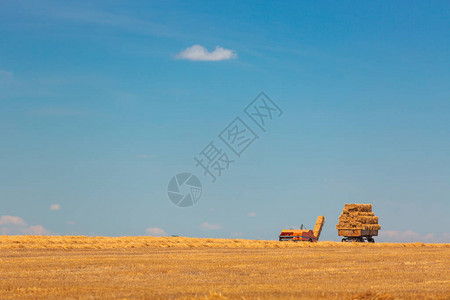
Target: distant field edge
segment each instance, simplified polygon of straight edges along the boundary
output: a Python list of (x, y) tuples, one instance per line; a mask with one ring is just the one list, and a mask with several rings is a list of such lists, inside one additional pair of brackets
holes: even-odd
[(320, 241), (316, 243), (302, 242), (281, 242), (273, 240), (220, 239), (216, 238), (165, 237), (139, 236), (108, 237), (98, 236), (46, 236), (24, 235), (16, 236), (0, 235), (0, 249), (106, 249), (129, 248), (143, 248), (147, 247), (158, 248), (320, 248), (327, 247), (350, 248), (357, 247), (382, 248), (389, 247), (393, 248), (406, 247), (450, 248), (450, 243), (423, 243), (419, 242), (413, 243), (358, 243), (352, 242), (348, 243), (328, 241)]

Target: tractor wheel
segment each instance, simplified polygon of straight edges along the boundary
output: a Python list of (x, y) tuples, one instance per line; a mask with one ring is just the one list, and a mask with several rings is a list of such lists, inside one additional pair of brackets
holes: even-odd
[(314, 242), (313, 241), (310, 237), (308, 241), (310, 242)]
[(347, 242), (347, 238), (342, 238), (341, 242)]
[(369, 243), (375, 243), (375, 240), (371, 237), (370, 237), (367, 239)]

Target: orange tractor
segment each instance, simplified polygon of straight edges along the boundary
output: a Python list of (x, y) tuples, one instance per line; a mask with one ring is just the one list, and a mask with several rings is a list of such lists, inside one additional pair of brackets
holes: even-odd
[(317, 218), (314, 230), (303, 229), (303, 225), (301, 229), (287, 229), (283, 230), (279, 236), (279, 241), (299, 241), (318, 242), (325, 220), (324, 216), (319, 216)]

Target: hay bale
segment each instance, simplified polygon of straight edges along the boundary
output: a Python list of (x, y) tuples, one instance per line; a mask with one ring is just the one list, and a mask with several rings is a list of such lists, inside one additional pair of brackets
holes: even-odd
[(372, 212), (372, 204), (345, 204), (344, 208), (339, 218), (339, 222), (336, 226), (336, 229), (350, 229), (373, 230), (378, 230), (382, 227), (378, 223), (379, 218)]
[(339, 219), (339, 223), (345, 223), (360, 222), (364, 224), (378, 224), (378, 217), (374, 216), (359, 216), (357, 215), (353, 217), (349, 216), (340, 216)]
[(381, 228), (382, 227), (378, 224), (367, 224), (363, 226), (363, 229), (368, 230), (380, 230)]
[(372, 205), (370, 204), (345, 204), (344, 207), (343, 211), (352, 212), (371, 212), (372, 210)]

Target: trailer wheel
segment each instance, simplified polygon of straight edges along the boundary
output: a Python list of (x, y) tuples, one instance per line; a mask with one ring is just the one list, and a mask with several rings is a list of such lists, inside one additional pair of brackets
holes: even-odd
[(371, 243), (375, 243), (375, 240), (371, 237), (370, 237), (366, 239), (369, 241), (367, 242)]
[(341, 242), (347, 242), (347, 239), (346, 238), (342, 238)]
[(310, 237), (308, 241), (310, 242), (314, 242), (313, 241)]

